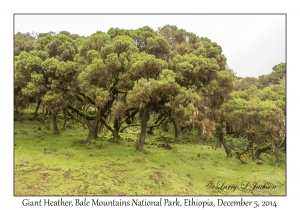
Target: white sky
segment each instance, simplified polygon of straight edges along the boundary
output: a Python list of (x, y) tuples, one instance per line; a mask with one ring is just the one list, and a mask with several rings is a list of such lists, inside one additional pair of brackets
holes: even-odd
[(15, 32), (39, 32), (37, 33), (53, 31), (56, 32), (63, 31), (67, 31), (81, 35), (88, 36), (97, 31), (107, 32), (112, 27), (116, 27), (124, 29), (135, 29), (145, 26), (149, 26), (155, 30), (167, 24), (174, 25), (187, 31), (192, 32), (201, 37), (207, 37), (221, 46), (223, 50), (223, 54), (227, 57), (227, 65), (239, 76), (244, 77), (248, 76), (257, 77), (263, 74), (268, 74), (272, 72), (272, 67), (275, 65), (285, 61), (286, 48), (285, 43), (286, 15), (280, 15), (203, 15), (198, 14), (194, 15), (133, 15), (87, 15), (15, 15)]

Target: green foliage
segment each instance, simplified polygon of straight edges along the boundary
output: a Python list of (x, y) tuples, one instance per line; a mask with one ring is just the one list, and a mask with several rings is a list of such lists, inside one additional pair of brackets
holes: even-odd
[(115, 101), (111, 109), (111, 114), (117, 118), (121, 118), (125, 116), (126, 104), (122, 101)]
[(95, 91), (95, 102), (98, 108), (100, 108), (100, 109), (104, 107), (111, 99), (109, 91), (102, 88), (97, 88)]
[(20, 55), (15, 57), (15, 89), (17, 94), (15, 94), (15, 105), (22, 104), (21, 101), (25, 101), (24, 97), (28, 98), (30, 102), (35, 102), (42, 101), (46, 108), (54, 113), (56, 113), (65, 108), (67, 103), (66, 98), (69, 94), (74, 94), (77, 85), (75, 80), (78, 70), (77, 64), (70, 60), (72, 60), (77, 50), (76, 49), (75, 42), (70, 38), (63, 34), (53, 35), (49, 34), (36, 40), (38, 41), (35, 46), (35, 50), (30, 51), (29, 53), (25, 52), (20, 53)]
[(28, 34), (16, 34), (14, 81), (15, 96), (14, 100), (15, 110), (24, 108), (33, 102), (41, 105), (53, 114), (58, 114), (63, 110), (68, 113), (66, 117), (70, 117), (84, 125), (89, 127), (88, 143), (92, 137), (96, 138), (98, 125), (105, 126), (114, 136), (117, 143), (118, 134), (124, 123), (138, 125), (139, 121), (138, 116), (142, 119), (141, 132), (144, 136), (148, 121), (152, 115), (157, 115), (157, 121), (149, 123), (158, 125), (171, 126), (176, 137), (180, 134), (181, 130), (196, 128), (201, 138), (211, 139), (217, 125), (225, 121), (243, 136), (248, 128), (278, 141), (283, 136), (285, 129), (286, 89), (285, 77), (286, 67), (285, 62), (274, 66), (271, 74), (256, 78), (238, 78), (233, 75), (231, 70), (226, 67), (226, 57), (222, 53), (222, 47), (205, 37), (199, 37), (192, 33), (173, 25), (166, 25), (155, 31), (147, 26), (132, 30), (112, 28), (106, 33), (99, 31), (87, 37), (83, 37), (63, 31), (57, 34), (53, 32), (39, 34), (35, 36)]
[(260, 82), (262, 88), (274, 85), (281, 83), (279, 82), (286, 79), (286, 63), (281, 63), (276, 65), (272, 68), (272, 72), (271, 73), (267, 75), (263, 75), (258, 78)]
[(253, 77), (248, 77), (242, 78), (236, 77), (235, 80), (234, 84), (236, 92), (237, 91), (243, 91), (247, 89), (250, 89), (252, 87), (258, 87), (259, 82), (257, 78)]
[(35, 49), (39, 51), (45, 51), (49, 53), (49, 57), (57, 58), (60, 62), (61, 61), (73, 60), (74, 57), (77, 52), (75, 41), (63, 34), (51, 35), (50, 34), (45, 37), (39, 38), (35, 46)]
[(32, 33), (23, 33), (19, 32), (14, 35), (14, 55), (17, 56), (21, 53), (24, 52), (28, 52), (33, 51), (36, 43), (36, 34)]
[(59, 93), (59, 94), (52, 91), (46, 91), (48, 92), (44, 95), (43, 100), (45, 104), (45, 107), (49, 110), (55, 114), (59, 112), (62, 108), (63, 109), (67, 107), (67, 103), (64, 99), (64, 95), (61, 93)]
[[(285, 100), (286, 96), (285, 83), (285, 77), (282, 75), (281, 79), (271, 83), (262, 87), (258, 84), (262, 81), (262, 78), (256, 79), (250, 79), (255, 81), (254, 85), (245, 86), (241, 88), (241, 84), (246, 81), (250, 82), (249, 78), (237, 80), (236, 85), (239, 80), (239, 87), (231, 95), (232, 99), (222, 105), (222, 111), (224, 112), (224, 116), (229, 125), (230, 125), (241, 134), (245, 134), (248, 129), (253, 130), (256, 137), (254, 140), (256, 143), (264, 141), (267, 137), (267, 141), (277, 143), (281, 142), (285, 135), (286, 125), (286, 109)], [(272, 69), (276, 72), (277, 68), (282, 69), (286, 68), (284, 64), (279, 64)], [(266, 77), (274, 78), (274, 72), (273, 72)]]
[(247, 148), (246, 147), (248, 143), (248, 140), (245, 138), (241, 138), (243, 137), (237, 138), (227, 137), (226, 142), (227, 140), (227, 143), (230, 148), (235, 150)]

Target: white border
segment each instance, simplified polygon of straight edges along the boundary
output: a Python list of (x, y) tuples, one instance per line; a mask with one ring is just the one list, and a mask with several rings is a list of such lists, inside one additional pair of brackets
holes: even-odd
[[(299, 182), (297, 179), (299, 170), (298, 165), (297, 149), (298, 139), (295, 132), (298, 128), (299, 103), (297, 97), (299, 95), (297, 86), (299, 71), (298, 59), (299, 37), (299, 16), (296, 3), (290, 3), (295, 1), (262, 1), (258, 0), (246, 1), (237, 0), (233, 1), (172, 1), (168, 2), (158, 1), (145, 2), (137, 1), (122, 1), (118, 2), (114, 1), (104, 3), (100, 1), (59, 1), (53, 0), (49, 2), (33, 1), (13, 1), (1, 2), (1, 45), (2, 47), (0, 57), (2, 62), (1, 69), (2, 76), (0, 77), (1, 93), (2, 100), (1, 103), (1, 150), (0, 157), (1, 163), (0, 200), (0, 207), (4, 209), (16, 209), (23, 208), (21, 202), (25, 197), (13, 197), (13, 191), (12, 187), (13, 183), (13, 138), (13, 79), (12, 75), (13, 51), (12, 47), (13, 39), (13, 13), (26, 12), (52, 12), (71, 12), (75, 13), (90, 12), (98, 13), (105, 12), (158, 12), (175, 12), (234, 13), (287, 13), (288, 21), (287, 52), (288, 56), (287, 63), (287, 74), (288, 102), (287, 106), (288, 130), (288, 148), (287, 197), (246, 197), (247, 200), (276, 200), (279, 206), (275, 209), (285, 209), (291, 207), (294, 209), (298, 209), (298, 200)], [(236, 200), (240, 197), (225, 197), (226, 200)], [(102, 199), (111, 199), (109, 196)], [(217, 199), (216, 196), (211, 199)], [(82, 206), (81, 209), (86, 209)], [(208, 198), (203, 197), (204, 200)]]

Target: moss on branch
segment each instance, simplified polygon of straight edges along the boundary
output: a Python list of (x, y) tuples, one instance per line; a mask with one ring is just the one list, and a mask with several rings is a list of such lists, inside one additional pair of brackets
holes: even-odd
[(71, 109), (81, 116), (88, 120), (95, 120), (97, 116), (98, 115), (91, 115), (84, 112), (75, 107), (70, 104), (68, 104), (68, 108)]

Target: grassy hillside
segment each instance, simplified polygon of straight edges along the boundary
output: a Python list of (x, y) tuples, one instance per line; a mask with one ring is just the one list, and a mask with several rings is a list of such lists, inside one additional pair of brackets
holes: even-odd
[[(79, 126), (69, 124), (66, 131), (57, 136), (53, 135), (53, 130), (48, 130), (40, 122), (26, 119), (21, 121), (15, 121), (14, 134), (14, 185), (15, 195), (138, 195), (251, 195), (286, 195), (286, 186), (285, 153), (280, 153), (283, 162), (279, 164), (275, 163), (275, 158), (270, 154), (262, 154), (262, 158), (266, 161), (261, 165), (256, 164), (248, 157), (248, 164), (243, 164), (236, 158), (227, 158), (224, 149), (214, 147), (215, 143), (211, 142), (184, 143), (174, 143), (171, 138), (172, 134), (156, 131), (155, 135), (147, 136), (144, 154), (135, 150), (135, 145), (139, 135), (139, 127), (128, 129), (121, 133), (121, 139), (120, 144), (112, 143), (110, 132), (99, 134), (99, 138), (89, 145), (83, 145), (78, 142), (85, 139), (88, 131)], [(161, 136), (171, 140), (165, 148)], [(182, 139), (196, 138), (198, 137), (185, 135)]]

